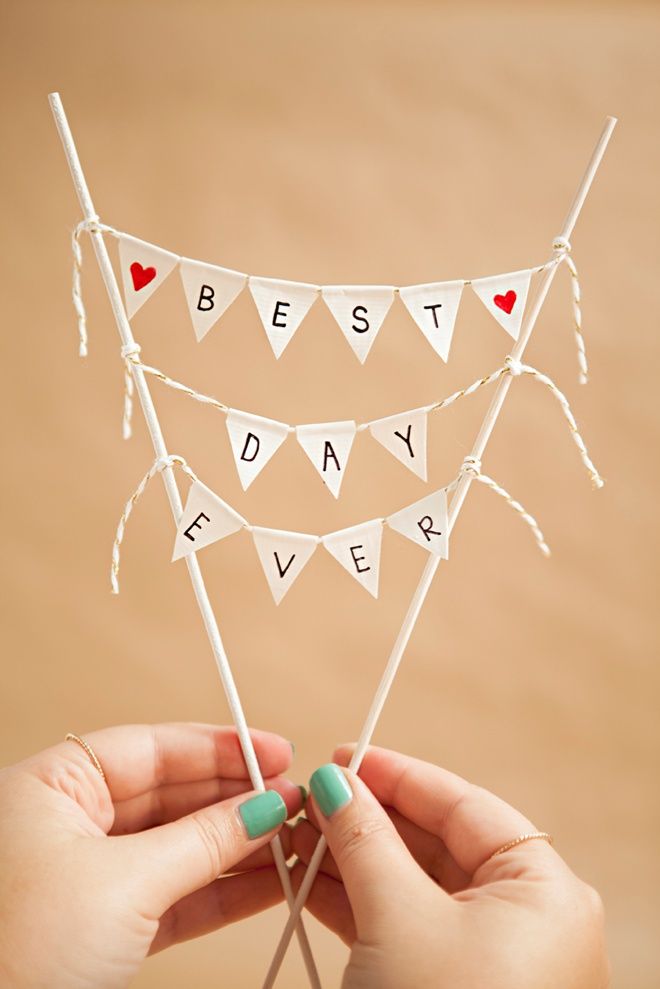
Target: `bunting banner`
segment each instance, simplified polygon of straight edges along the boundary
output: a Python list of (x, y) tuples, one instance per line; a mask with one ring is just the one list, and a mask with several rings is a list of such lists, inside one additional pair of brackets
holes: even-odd
[(448, 534), (447, 492), (453, 485), (441, 489), (384, 519), (375, 519), (321, 536), (252, 525), (235, 510), (203, 483), (188, 469), (193, 479), (176, 532), (172, 561), (178, 560), (226, 538), (242, 529), (250, 532), (269, 587), (276, 604), (280, 603), (320, 545), (374, 598), (378, 598), (382, 537), (385, 525), (442, 559), (448, 559)]
[[(126, 308), (129, 320), (161, 285), (178, 264), (194, 334), (198, 342), (203, 340), (247, 285), (276, 359), (280, 357), (318, 298), (322, 298), (359, 361), (364, 363), (397, 296), (434, 351), (444, 362), (448, 359), (464, 288), (469, 285), (496, 321), (514, 340), (518, 338), (532, 275), (569, 259), (570, 244), (558, 243), (553, 257), (543, 265), (482, 278), (439, 281), (400, 287), (376, 285), (323, 285), (251, 275), (229, 268), (185, 258), (103, 224), (100, 229), (117, 237)], [(84, 317), (81, 297), (77, 292), (76, 303)]]

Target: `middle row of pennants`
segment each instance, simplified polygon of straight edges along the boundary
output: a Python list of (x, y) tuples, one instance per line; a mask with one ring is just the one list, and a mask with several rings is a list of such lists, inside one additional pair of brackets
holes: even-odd
[(323, 299), (360, 362), (364, 363), (397, 293), (415, 322), (438, 355), (447, 362), (463, 288), (468, 284), (501, 326), (516, 340), (519, 334), (533, 268), (467, 281), (459, 280), (419, 284), (405, 287), (362, 285), (326, 286), (249, 275), (230, 269), (184, 258), (127, 234), (117, 232), (121, 270), (128, 318), (133, 316), (178, 266), (197, 341), (204, 337), (245, 288), (249, 288), (275, 356), (279, 358), (319, 296)]
[(177, 530), (172, 559), (177, 560), (246, 528), (251, 532), (257, 553), (276, 604), (281, 601), (320, 544), (376, 599), (378, 595), (382, 534), (385, 525), (423, 547), (430, 553), (443, 559), (448, 559), (448, 521), (447, 488), (440, 489), (384, 519), (375, 519), (322, 536), (250, 526), (242, 516), (198, 479), (191, 486)]
[[(243, 490), (247, 489), (291, 433), (295, 433), (297, 440), (330, 492), (337, 499), (358, 428), (354, 420), (294, 426), (248, 413), (230, 409), (227, 414), (226, 425), (237, 470)], [(394, 415), (365, 424), (374, 438), (397, 459), (423, 480), (427, 481), (427, 439), (429, 406)]]

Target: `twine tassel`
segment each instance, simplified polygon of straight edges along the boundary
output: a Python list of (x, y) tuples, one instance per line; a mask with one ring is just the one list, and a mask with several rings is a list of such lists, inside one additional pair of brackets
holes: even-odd
[(538, 546), (544, 556), (549, 557), (551, 552), (540, 528), (534, 517), (530, 515), (518, 501), (514, 499), (507, 491), (491, 478), (481, 472), (481, 463), (479, 459), (473, 456), (467, 456), (462, 464), (460, 473), (466, 475), (484, 484), (497, 494), (501, 496), (528, 526), (531, 530)]
[(171, 455), (164, 458), (157, 458), (141, 480), (126, 504), (118, 523), (112, 549), (111, 573), (110, 577), (112, 594), (119, 595), (119, 582), (120, 552), (127, 522), (138, 500), (143, 494), (152, 478), (158, 473), (167, 468), (177, 466), (195, 482), (198, 478), (183, 458), (177, 455)]

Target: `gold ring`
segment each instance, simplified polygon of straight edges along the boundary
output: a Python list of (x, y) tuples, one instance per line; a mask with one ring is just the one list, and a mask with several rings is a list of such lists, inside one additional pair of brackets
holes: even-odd
[(492, 853), (486, 861), (487, 862), (523, 843), (536, 839), (546, 840), (551, 846), (553, 843), (553, 837), (549, 833), (543, 832), (532, 832), (523, 834), (508, 842)]
[(72, 740), (82, 747), (92, 763), (101, 776), (104, 781), (106, 781), (106, 777), (101, 765), (95, 753), (90, 745), (81, 737), (73, 733), (67, 733), (65, 737), (65, 741)]

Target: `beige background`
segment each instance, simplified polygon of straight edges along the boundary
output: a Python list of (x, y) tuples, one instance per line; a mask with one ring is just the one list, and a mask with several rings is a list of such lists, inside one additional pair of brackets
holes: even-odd
[[(227, 708), (182, 565), (168, 565), (173, 530), (162, 487), (155, 483), (131, 521), (125, 546), (121, 597), (108, 594), (109, 549), (121, 505), (153, 457), (140, 417), (133, 442), (120, 439), (121, 377), (116, 329), (88, 246), (84, 282), (91, 337), (89, 361), (77, 359), (68, 237), (80, 214), (45, 98), (52, 89), (62, 92), (98, 210), (105, 221), (181, 253), (260, 274), (320, 282), (406, 283), (510, 270), (545, 260), (606, 113), (620, 116), (619, 127), (573, 238), (584, 294), (584, 321), (594, 380), (586, 390), (577, 387), (568, 273), (560, 271), (527, 356), (565, 387), (608, 486), (593, 493), (558, 410), (546, 392), (527, 379), (515, 383), (484, 463), (537, 516), (555, 552), (547, 563), (505, 504), (481, 488), (471, 492), (452, 541), (452, 560), (439, 571), (377, 733), (377, 741), (443, 764), (497, 791), (557, 836), (558, 849), (605, 897), (617, 987), (649, 989), (659, 981), (658, 922), (657, 412), (658, 60), (660, 13), (656, 5), (448, 5), (428, 3), (6, 2), (2, 3), (4, 254), (1, 270), (4, 317), (4, 635), (2, 761), (12, 761), (74, 730), (134, 720), (227, 719)], [(246, 534), (209, 549), (201, 559), (249, 719), (297, 742), (296, 780), (304, 781), (338, 741), (354, 738), (426, 558), (392, 533), (384, 541), (380, 600), (374, 602), (326, 554), (318, 553), (279, 609), (275, 608)], [(400, 306), (391, 312), (365, 366), (361, 368), (323, 305), (316, 307), (277, 364), (246, 292), (201, 346), (194, 341), (177, 275), (171, 278), (133, 321), (147, 359), (236, 406), (288, 421), (376, 417), (433, 400), (499, 365), (508, 338), (466, 293), (448, 366), (438, 360)], [(291, 441), (246, 494), (240, 490), (221, 417), (153, 384), (171, 450), (185, 454), (205, 480), (251, 519), (264, 525), (324, 532), (392, 511), (429, 490), (374, 443), (360, 436), (340, 500), (335, 503)], [(282, 908), (149, 961), (136, 986), (258, 985), (285, 916)], [(432, 419), (429, 480), (438, 486), (450, 478), (468, 449), (490, 396), (484, 393)], [(337, 986), (346, 951), (310, 919), (313, 943), (328, 984)], [(287, 961), (281, 986), (305, 985), (296, 948)]]

